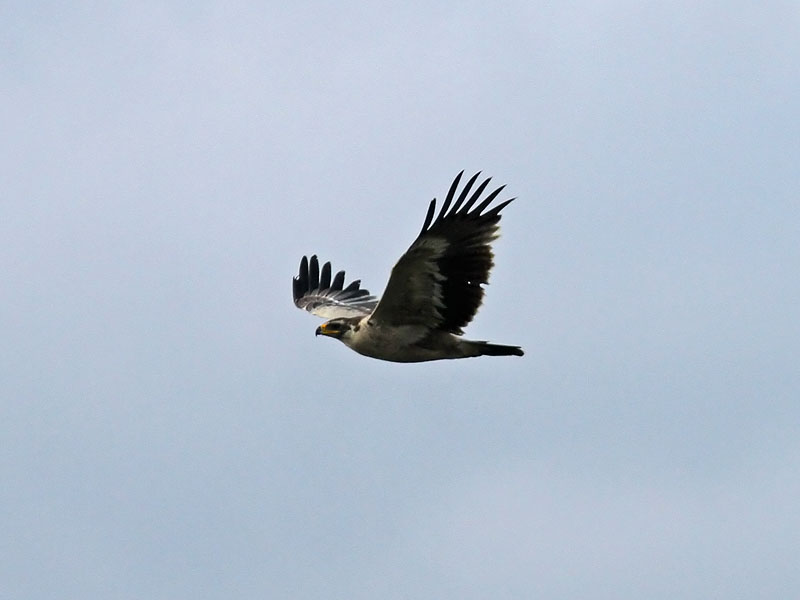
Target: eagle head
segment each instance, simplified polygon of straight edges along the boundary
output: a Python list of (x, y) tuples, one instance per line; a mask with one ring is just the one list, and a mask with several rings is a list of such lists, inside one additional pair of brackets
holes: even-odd
[(325, 322), (321, 326), (316, 329), (316, 335), (322, 335), (342, 340), (348, 339), (352, 334), (358, 323), (362, 317), (353, 317), (345, 318), (335, 318)]

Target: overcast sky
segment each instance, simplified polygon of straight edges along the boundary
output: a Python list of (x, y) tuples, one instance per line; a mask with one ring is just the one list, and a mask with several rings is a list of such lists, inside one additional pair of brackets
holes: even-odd
[[(344, 3), (302, 2), (46, 3), (10, 0), (0, 6), (0, 599), (211, 599), (679, 599), (800, 597), (800, 15), (797, 2)], [(524, 346), (526, 356), (400, 365), (368, 359), (313, 333), (320, 322), (291, 304), (291, 279), (303, 254), (317, 253), (380, 295), (391, 267), (419, 231), (430, 198), (443, 196), (459, 170), (484, 172), (518, 199), (505, 210), (492, 281), (468, 337)]]

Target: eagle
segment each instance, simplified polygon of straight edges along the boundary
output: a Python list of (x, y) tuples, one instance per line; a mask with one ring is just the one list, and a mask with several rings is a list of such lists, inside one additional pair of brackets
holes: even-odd
[(316, 329), (316, 334), (338, 339), (354, 351), (372, 358), (403, 363), (485, 356), (523, 356), (522, 347), (463, 339), (463, 328), (471, 322), (481, 304), (493, 261), (491, 244), (498, 236), (500, 213), (514, 198), (489, 207), (506, 186), (502, 186), (482, 198), (491, 178), (486, 179), (476, 186), (480, 172), (471, 177), (456, 196), (464, 171), (455, 178), (437, 215), (435, 198), (431, 201), (420, 233), (393, 268), (383, 296), (379, 299), (362, 287), (359, 279), (345, 285), (345, 271), (340, 271), (332, 278), (331, 262), (327, 262), (320, 268), (317, 255), (301, 258), (298, 276), (293, 278), (293, 299), (297, 307), (328, 320)]

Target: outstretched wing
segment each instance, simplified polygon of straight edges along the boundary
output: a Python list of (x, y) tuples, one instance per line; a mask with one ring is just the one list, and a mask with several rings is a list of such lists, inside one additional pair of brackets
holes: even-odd
[(487, 210), (505, 186), (500, 187), (481, 200), (481, 196), (491, 179), (487, 178), (469, 195), (480, 173), (469, 179), (453, 204), (454, 197), (463, 174), (463, 170), (454, 180), (439, 212), (435, 219), (436, 198), (431, 202), (420, 234), (394, 267), (385, 291), (370, 320), (391, 325), (420, 325), (460, 335), (463, 327), (471, 321), (480, 306), (493, 262), (491, 243), (497, 237), (501, 210), (514, 199), (506, 200)]
[(344, 287), (345, 271), (339, 271), (331, 281), (331, 262), (325, 262), (320, 273), (318, 258), (314, 254), (309, 261), (305, 255), (301, 260), (298, 277), (293, 278), (293, 292), (294, 302), (296, 306), (318, 316), (328, 319), (341, 317), (364, 316), (370, 314), (377, 304), (377, 299), (370, 294), (368, 290), (360, 288), (360, 280), (356, 280)]

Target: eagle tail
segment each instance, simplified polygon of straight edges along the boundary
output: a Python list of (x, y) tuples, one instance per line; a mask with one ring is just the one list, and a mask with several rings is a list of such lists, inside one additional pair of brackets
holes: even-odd
[(473, 349), (477, 352), (476, 356), (488, 355), (489, 356), (508, 356), (512, 355), (517, 356), (523, 356), (524, 352), (521, 347), (517, 346), (502, 345), (483, 342), (473, 342)]

